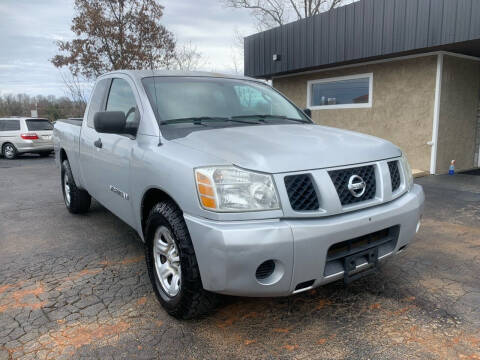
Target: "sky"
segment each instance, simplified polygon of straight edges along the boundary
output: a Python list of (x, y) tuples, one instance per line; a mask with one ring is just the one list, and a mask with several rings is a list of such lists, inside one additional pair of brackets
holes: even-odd
[[(49, 61), (57, 52), (56, 40), (70, 40), (73, 35), (70, 29), (73, 14), (73, 0), (0, 0), (0, 94), (19, 93), (63, 96), (65, 92), (60, 72)], [(247, 10), (226, 8), (220, 0), (159, 0), (165, 6), (163, 23), (176, 37), (179, 44), (190, 42), (202, 55), (202, 69), (221, 72), (234, 72), (234, 53), (239, 64), (238, 43), (235, 39), (235, 32), (247, 35), (255, 32), (254, 20)]]

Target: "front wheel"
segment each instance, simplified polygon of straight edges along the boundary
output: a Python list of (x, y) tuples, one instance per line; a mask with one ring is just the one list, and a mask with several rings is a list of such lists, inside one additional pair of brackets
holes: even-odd
[(218, 301), (218, 296), (203, 289), (198, 266), (192, 242), (187, 229), (182, 213), (176, 205), (168, 201), (157, 203), (151, 211), (147, 220), (146, 231), (146, 259), (148, 272), (157, 298), (168, 313), (176, 318), (185, 319), (193, 318), (206, 313), (215, 307)]
[(77, 214), (84, 213), (88, 211), (90, 207), (91, 203), (91, 197), (87, 191), (80, 189), (76, 186), (70, 166), (68, 160), (64, 160), (62, 164), (61, 176), (62, 184), (62, 190), (65, 204), (70, 213)]

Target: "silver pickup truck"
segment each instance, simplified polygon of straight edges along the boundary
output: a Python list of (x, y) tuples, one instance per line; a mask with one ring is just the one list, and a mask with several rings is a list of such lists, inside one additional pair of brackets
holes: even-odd
[(424, 200), (423, 188), (414, 184), (408, 162), (399, 148), (384, 140), (362, 134), (314, 124), (306, 114), (269, 85), (254, 79), (215, 74), (153, 71), (115, 71), (102, 76), (97, 80), (83, 120), (57, 122), (54, 130), (54, 145), (57, 161), (61, 168), (61, 181), (66, 207), (72, 213), (83, 213), (89, 209), (92, 197), (137, 231), (145, 246), (148, 271), (156, 295), (166, 311), (177, 318), (190, 318), (208, 311), (217, 302), (215, 293), (245, 296), (285, 296), (301, 292), (340, 279), (349, 282), (376, 269), (379, 262), (405, 249), (419, 229)]

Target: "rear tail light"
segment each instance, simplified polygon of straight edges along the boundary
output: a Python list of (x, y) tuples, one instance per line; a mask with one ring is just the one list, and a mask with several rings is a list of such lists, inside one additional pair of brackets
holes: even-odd
[(37, 134), (35, 133), (25, 133), (20, 135), (22, 139), (27, 140), (37, 140), (39, 139)]

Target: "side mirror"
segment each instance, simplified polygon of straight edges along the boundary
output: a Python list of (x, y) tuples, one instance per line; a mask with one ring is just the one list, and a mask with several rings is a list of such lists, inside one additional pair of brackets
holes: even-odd
[(312, 114), (311, 110), (307, 108), (303, 110), (304, 114), (308, 116), (310, 119), (312, 115)]
[(99, 112), (95, 113), (94, 118), (94, 127), (97, 132), (102, 133), (111, 133), (120, 134), (125, 133), (126, 119), (125, 114), (120, 111), (108, 111), (106, 112)]

